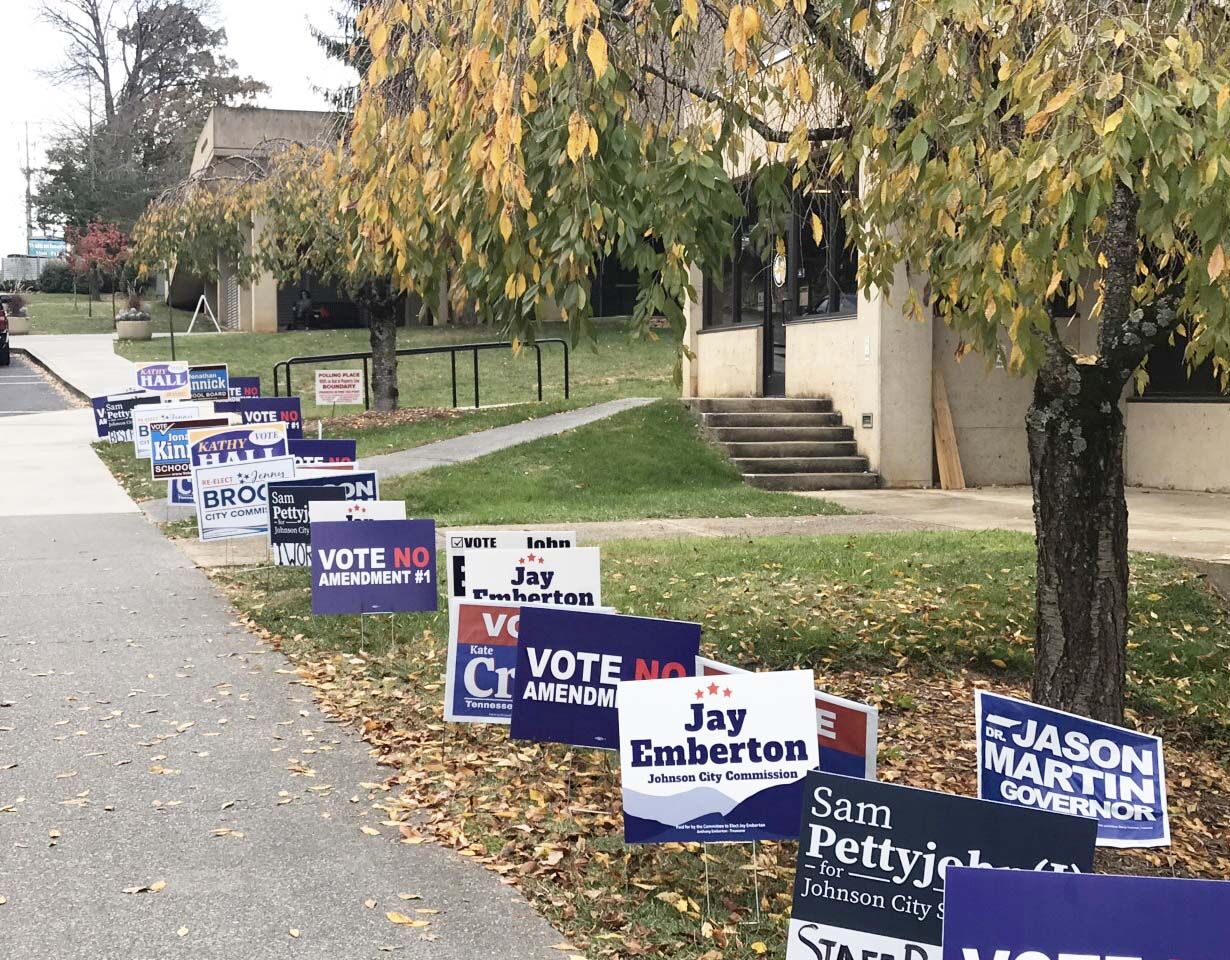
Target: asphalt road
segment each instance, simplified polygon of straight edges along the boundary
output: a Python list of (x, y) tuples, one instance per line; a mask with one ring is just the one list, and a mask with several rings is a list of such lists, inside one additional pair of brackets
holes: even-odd
[(10, 416), (67, 409), (70, 405), (60, 393), (52, 387), (41, 371), (27, 359), (14, 353), (9, 367), (0, 367), (0, 416)]

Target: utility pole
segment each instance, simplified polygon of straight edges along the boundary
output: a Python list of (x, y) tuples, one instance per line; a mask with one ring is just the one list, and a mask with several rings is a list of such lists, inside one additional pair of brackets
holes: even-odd
[(26, 121), (24, 126), (25, 134), (25, 166), (23, 171), (26, 183), (25, 192), (26, 236), (27, 244), (26, 253), (30, 255), (33, 236), (32, 195), (31, 181), (32, 177), (32, 169), (30, 157), (29, 121)]
[(90, 172), (91, 190), (95, 189), (95, 162), (93, 128), (93, 108), (92, 85), (92, 77), (88, 81), (88, 99), (87, 103), (88, 117), (88, 155)]

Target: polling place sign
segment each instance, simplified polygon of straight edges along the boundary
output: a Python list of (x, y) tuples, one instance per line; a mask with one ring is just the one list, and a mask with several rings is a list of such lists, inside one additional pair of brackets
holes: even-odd
[(269, 514), (267, 485), (294, 478), (294, 461), (288, 456), (255, 461), (195, 467), (192, 475), (194, 495), (197, 511), (199, 537), (203, 542), (267, 534)]
[(291, 438), (289, 442), (289, 452), (296, 462), (297, 467), (308, 469), (349, 471), (355, 469), (357, 458), (357, 441), (353, 439), (303, 439)]
[(520, 614), (520, 607), (466, 601), (450, 600), (450, 628), (445, 691), (445, 720), (453, 722), (491, 723), (506, 724), (510, 722), (513, 700), (512, 680), (515, 674)]
[(495, 550), (538, 551), (547, 549), (556, 550), (577, 547), (576, 531), (534, 531), (524, 530), (468, 531), (450, 531), (447, 537), (447, 573), (449, 581), (449, 597), (466, 598), (466, 559), (476, 551)]
[(620, 681), (693, 676), (700, 637), (699, 624), (546, 606), (521, 608), (510, 735), (514, 738), (615, 750), (619, 737), (616, 695)]
[(462, 581), (454, 580), (453, 587), (462, 589), (456, 598), (498, 603), (560, 605), (574, 607), (598, 607), (601, 603), (600, 553), (599, 548), (545, 549), (529, 548), (516, 550), (496, 549), (474, 551), (468, 555)]
[[(229, 424), (225, 417), (167, 421), (150, 423), (150, 445), (151, 479), (172, 481), (177, 478), (190, 479), (192, 464), (188, 439), (190, 430), (224, 426)], [(188, 502), (193, 502), (189, 491)]]
[(191, 388), (188, 363), (184, 361), (155, 361), (134, 364), (135, 382), (138, 389), (157, 395), (166, 400), (191, 400)]
[(223, 401), (230, 400), (228, 364), (193, 365), (189, 367), (191, 399)]
[(212, 404), (208, 402), (188, 402), (178, 401), (138, 407), (132, 411), (132, 432), (134, 448), (134, 454), (137, 459), (147, 459), (151, 457), (151, 445), (150, 430), (152, 423), (196, 419), (213, 413)]
[(976, 692), (979, 796), (984, 799), (1098, 819), (1098, 846), (1125, 848), (1164, 846), (1170, 843), (1162, 743), (1161, 739), (1020, 700), (980, 690)]
[(393, 520), (389, 521), (315, 523), (311, 525), (312, 547), (312, 612), (317, 615), (414, 612), (437, 610), (437, 592), (435, 574), (435, 523), (430, 520)]
[(292, 484), (272, 484), (268, 485), (269, 507), (269, 538), (275, 565), (307, 567), (311, 565), (311, 530), (310, 503), (322, 501), (343, 501), (346, 492), (339, 486), (315, 486)]
[(735, 842), (791, 839), (796, 837), (806, 775), (816, 764), (818, 748), (815, 733), (814, 674), (809, 670), (621, 682), (618, 692), (618, 727), (626, 843), (705, 842)]
[(362, 405), (365, 399), (364, 382), (364, 374), (362, 369), (316, 369), (315, 374), (315, 401), (318, 406), (338, 405)]
[(985, 871), (958, 867), (949, 871), (946, 881), (943, 960), (1222, 960), (1230, 955), (1230, 882), (1152, 877), (1052, 874), (1015, 871)]
[[(819, 769), (829, 772), (875, 780), (878, 734), (878, 709), (864, 704), (832, 695), (818, 689), (814, 692), (816, 724), (819, 748)], [(701, 676), (719, 676), (747, 673), (746, 670), (698, 656), (696, 675)]]
[(792, 916), (788, 933), (787, 960), (805, 960), (876, 957), (897, 960), (941, 960), (945, 871), (957, 866), (1087, 873), (1092, 869), (1097, 821), (884, 783), (812, 771), (805, 783)]

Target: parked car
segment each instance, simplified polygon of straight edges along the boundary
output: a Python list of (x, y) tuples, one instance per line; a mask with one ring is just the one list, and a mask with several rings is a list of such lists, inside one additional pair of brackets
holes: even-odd
[(0, 366), (9, 366), (11, 362), (11, 356), (9, 340), (9, 324), (7, 312), (7, 304), (8, 298), (0, 295)]

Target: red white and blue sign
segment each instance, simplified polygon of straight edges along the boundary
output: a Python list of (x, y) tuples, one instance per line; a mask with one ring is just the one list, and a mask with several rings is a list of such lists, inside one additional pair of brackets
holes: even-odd
[[(819, 754), (819, 769), (828, 772), (874, 780), (876, 776), (876, 766), (878, 731), (878, 710), (874, 707), (833, 695), (817, 689), (815, 693), (815, 709)], [(702, 657), (697, 657), (697, 676), (719, 676), (745, 673), (749, 671)]]
[[(172, 480), (176, 478), (190, 479), (192, 466), (188, 437), (189, 430), (228, 425), (226, 418), (202, 418), (198, 419), (153, 423), (150, 428), (151, 470), (152, 479)], [(188, 490), (188, 501), (192, 501), (190, 484)]]
[(297, 470), (297, 480), (283, 486), (337, 486), (344, 490), (344, 499), (348, 501), (370, 501), (379, 499), (378, 474), (374, 471), (354, 471), (346, 472), (312, 471), (307, 469)]
[(959, 867), (948, 870), (944, 903), (943, 960), (1221, 960), (1230, 955), (1230, 882), (1147, 877), (996, 871)]
[(445, 720), (452, 722), (509, 724), (511, 717), (521, 607), (453, 600), (450, 604), (450, 630), (445, 695)]
[(289, 442), (289, 452), (295, 459), (297, 467), (308, 469), (352, 469), (357, 459), (357, 441), (353, 439), (301, 439), (291, 438)]
[(236, 400), (261, 397), (261, 386), (259, 377), (230, 377), (228, 384), (229, 400)]
[(978, 738), (979, 797), (986, 799), (1099, 820), (1098, 846), (1125, 848), (1164, 846), (1170, 843), (1162, 739), (1024, 701), (979, 690), (976, 694), (976, 718)]
[(228, 365), (226, 363), (190, 366), (189, 373), (191, 394), (190, 398), (194, 400), (206, 400), (227, 401), (229, 397), (229, 374)]
[(312, 566), (312, 612), (318, 615), (424, 612), (437, 610), (435, 523), (431, 520), (393, 520), (389, 521), (312, 523), (311, 528)]
[(548, 607), (522, 607), (510, 734), (513, 738), (616, 750), (619, 738), (616, 698), (619, 681), (694, 676), (701, 629), (696, 623)]
[(219, 412), (234, 412), (239, 414), (243, 423), (255, 425), (261, 424), (270, 425), (281, 423), (286, 425), (289, 438), (294, 439), (303, 439), (301, 401), (299, 397), (259, 397), (257, 398), (246, 398), (224, 404), (219, 404), (214, 408)]
[(814, 674), (810, 671), (789, 671), (620, 683), (618, 709), (625, 838), (626, 843), (727, 842), (794, 839), (802, 809), (804, 780), (816, 763), (817, 746), (814, 711)]

